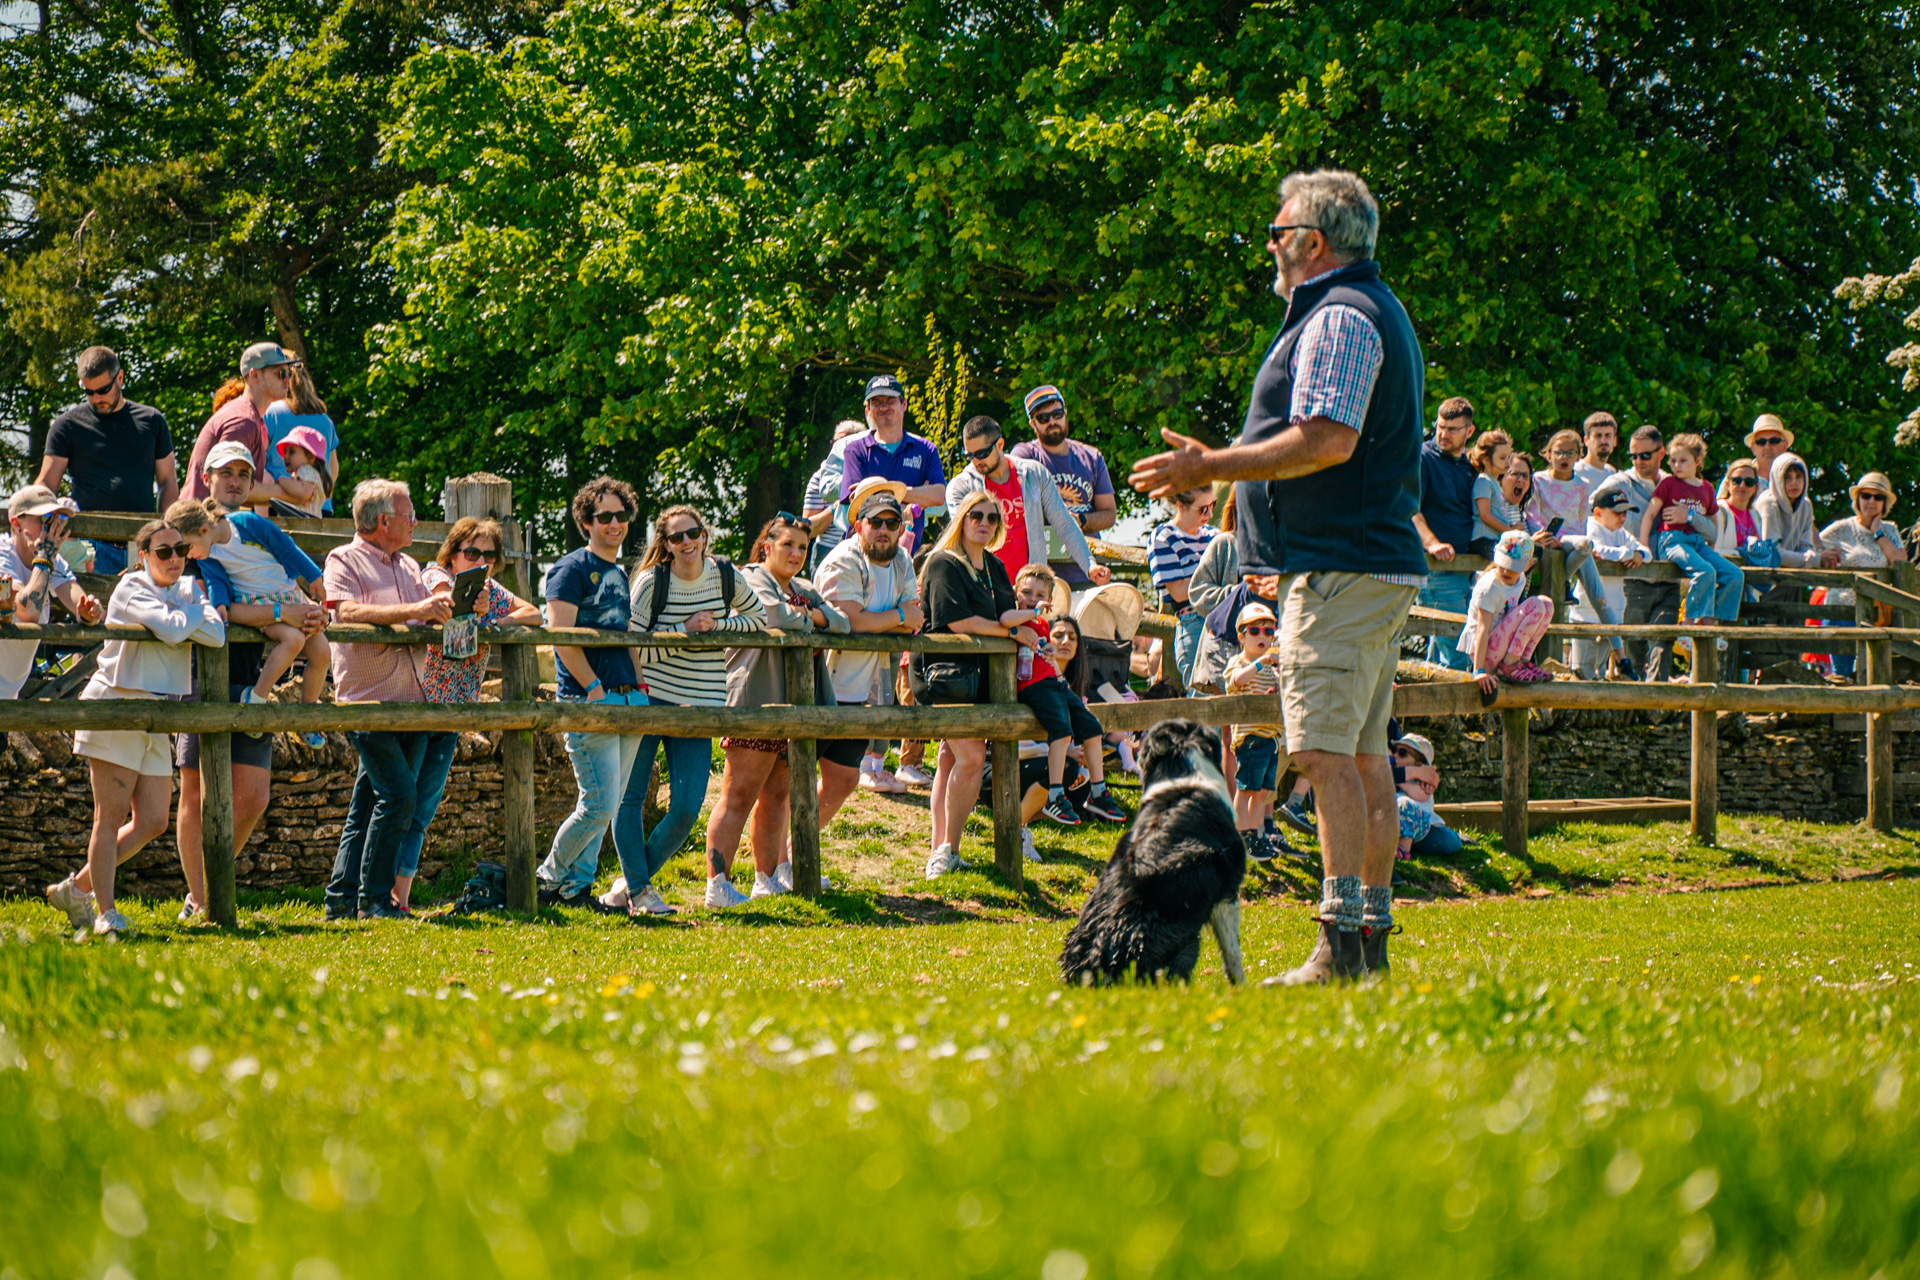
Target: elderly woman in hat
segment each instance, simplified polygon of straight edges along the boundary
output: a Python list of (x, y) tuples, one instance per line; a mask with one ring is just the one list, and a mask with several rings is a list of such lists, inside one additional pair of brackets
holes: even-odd
[[(1895, 523), (1886, 518), (1896, 502), (1890, 479), (1876, 470), (1863, 475), (1849, 490), (1854, 515), (1835, 521), (1820, 531), (1820, 540), (1826, 548), (1839, 551), (1843, 569), (1877, 569), (1909, 559)], [(1832, 661), (1837, 675), (1852, 676), (1856, 659), (1852, 654), (1835, 654)], [(1830, 589), (1827, 595), (1828, 604), (1854, 604), (1855, 592), (1849, 588)]]

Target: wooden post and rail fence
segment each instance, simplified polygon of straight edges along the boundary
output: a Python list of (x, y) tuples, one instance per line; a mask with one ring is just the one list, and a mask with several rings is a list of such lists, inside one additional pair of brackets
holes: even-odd
[[(1015, 647), (1006, 640), (951, 636), (623, 633), (574, 628), (482, 628), (479, 639), (501, 655), (502, 701), (477, 703), (231, 703), (226, 648), (197, 648), (202, 700), (0, 700), (0, 731), (118, 729), (202, 734), (202, 821), (210, 919), (227, 926), (236, 923), (230, 734), (319, 731), (460, 731), (501, 733), (505, 797), (503, 847), (510, 907), (527, 913), (535, 907), (534, 731), (570, 731), (788, 739), (791, 780), (791, 836), (795, 891), (812, 898), (821, 885), (815, 741), (822, 738), (973, 739), (991, 743), (995, 867), (1013, 888), (1023, 884), (1017, 743), (1043, 733), (1033, 713), (1015, 701)], [(1619, 635), (1647, 639), (1689, 638), (1695, 643), (1692, 684), (1567, 681), (1501, 688), (1489, 698), (1468, 680), (1403, 684), (1395, 690), (1394, 710), (1402, 719), (1499, 713), (1504, 726), (1502, 837), (1509, 852), (1523, 852), (1528, 835), (1528, 712), (1536, 708), (1685, 711), (1692, 714), (1692, 834), (1709, 843), (1716, 837), (1718, 712), (1865, 713), (1869, 822), (1876, 831), (1893, 827), (1891, 714), (1920, 706), (1920, 688), (1892, 684), (1892, 658), (1920, 655), (1920, 627), (1861, 626), (1841, 632), (1777, 626), (1593, 626), (1556, 622), (1547, 629), (1548, 642)], [(782, 650), (793, 704), (746, 707), (640, 707), (540, 700), (537, 648), (559, 646), (655, 649), (769, 648)], [(818, 650), (906, 651), (982, 658), (989, 701), (969, 706), (820, 707), (815, 704), (813, 653)], [(1827, 650), (1846, 642), (1863, 650), (1862, 683), (1847, 688), (1722, 683), (1728, 660), (1714, 641), (1777, 643)], [(1272, 694), (1092, 704), (1105, 731), (1136, 731), (1173, 716), (1218, 724), (1268, 722), (1278, 717)], [(1772, 582), (1853, 586), (1868, 608), (1886, 602), (1901, 622), (1920, 620), (1920, 600), (1909, 573), (1864, 572), (1768, 570)], [(85, 646), (111, 639), (152, 641), (141, 627), (0, 625), (0, 639)], [(336, 643), (437, 644), (440, 628), (334, 624), (326, 632)], [(291, 530), (311, 555), (348, 540), (338, 529), (306, 530)], [(1459, 625), (1459, 618), (1417, 609), (1408, 632)], [(1170, 641), (1173, 620), (1151, 615), (1140, 629)], [(229, 643), (264, 639), (251, 628), (232, 626)], [(410, 550), (428, 559), (439, 543), (426, 535)], [(1633, 571), (1651, 577), (1671, 576), (1672, 565)]]

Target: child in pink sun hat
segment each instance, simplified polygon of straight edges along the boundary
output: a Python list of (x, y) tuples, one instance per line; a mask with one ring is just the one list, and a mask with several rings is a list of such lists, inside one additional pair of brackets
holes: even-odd
[(322, 433), (309, 426), (302, 425), (291, 428), (276, 446), (286, 466), (288, 475), (279, 481), (284, 500), (307, 515), (317, 518), (321, 516), (328, 492), (326, 463), (327, 445)]

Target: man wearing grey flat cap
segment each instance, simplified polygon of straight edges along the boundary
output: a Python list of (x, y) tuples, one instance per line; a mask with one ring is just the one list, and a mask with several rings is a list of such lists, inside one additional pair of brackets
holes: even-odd
[(228, 440), (242, 444), (252, 456), (255, 485), (243, 505), (251, 506), (283, 496), (277, 484), (268, 475), (269, 436), (263, 416), (267, 407), (286, 396), (290, 369), (301, 361), (276, 343), (262, 342), (248, 347), (241, 355), (238, 378), (244, 385), (243, 392), (219, 405), (202, 428), (192, 450), (184, 495), (197, 500), (209, 497), (204, 461), (215, 446)]

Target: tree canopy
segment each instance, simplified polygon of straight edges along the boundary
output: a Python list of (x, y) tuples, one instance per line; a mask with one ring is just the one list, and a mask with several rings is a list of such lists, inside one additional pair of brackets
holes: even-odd
[[(202, 120), (193, 146), (155, 147), (161, 120), (129, 112), (111, 127), (67, 120), (60, 162), (7, 160), (37, 203), (8, 247), (0, 308), (36, 351), (68, 353), (110, 331), (147, 347), (145, 372), (203, 396), (244, 322), (269, 332), (285, 244), (316, 244), (319, 260), (285, 285), (324, 378), (347, 404), (348, 475), (387, 471), (426, 481), (483, 467), (515, 479), (525, 515), (552, 510), (585, 475), (611, 468), (653, 499), (688, 484), (740, 499), (736, 528), (793, 505), (837, 418), (857, 414), (861, 381), (876, 371), (922, 379), (958, 348), (970, 373), (970, 409), (1007, 416), (1040, 380), (1067, 390), (1077, 433), (1103, 447), (1118, 475), (1169, 426), (1221, 440), (1237, 431), (1253, 369), (1281, 313), (1264, 244), (1279, 179), (1293, 168), (1339, 165), (1365, 175), (1383, 206), (1379, 260), (1422, 335), (1433, 400), (1459, 393), (1524, 442), (1606, 407), (1626, 423), (1702, 431), (1723, 463), (1759, 411), (1778, 412), (1833, 480), (1891, 462), (1897, 380), (1882, 363), (1899, 319), (1833, 297), (1840, 279), (1920, 255), (1917, 46), (1909, 9), (1888, 5), (1373, 3), (1194, 4), (862, 2), (678, 4), (574, 0), (537, 27), (521, 10), (494, 10), (491, 26), (386, 15), (390, 36), (353, 43), (374, 9), (310, 3), (269, 30), (284, 58), (160, 115)], [(143, 248), (140, 219), (97, 193), (157, 190), (183, 154), (238, 157), (191, 171), (227, 216), (217, 255)], [(113, 236), (129, 283), (67, 289), (77, 244)], [(184, 53), (162, 52), (129, 35), (120, 51), (172, 67)], [(330, 125), (319, 112), (336, 80), (352, 86)], [(7, 108), (12, 121), (61, 117), (51, 103)], [(195, 282), (179, 302), (159, 298), (182, 277)]]

